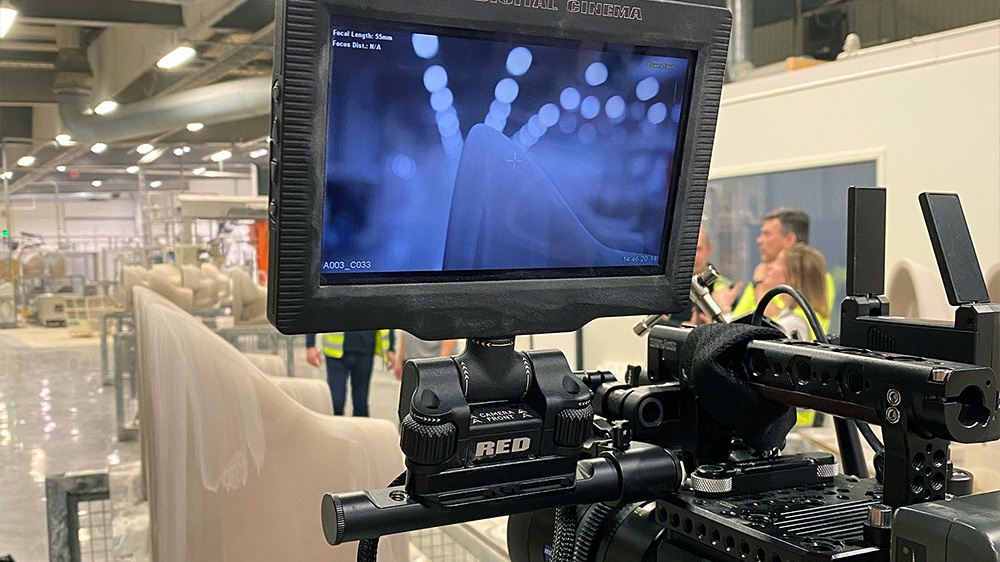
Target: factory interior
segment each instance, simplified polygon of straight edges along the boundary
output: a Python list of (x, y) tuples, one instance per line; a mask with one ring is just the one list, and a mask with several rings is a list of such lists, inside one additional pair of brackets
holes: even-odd
[[(469, 345), (463, 340), (423, 341), (399, 329), (378, 331), (367, 379), (335, 373), (331, 364), (352, 345), (341, 336), (280, 333), (268, 319), (268, 281), (274, 267), (269, 201), (276, 174), (272, 89), (276, 43), (275, 0), (0, 0), (0, 562), (114, 562), (355, 560), (356, 543), (329, 546), (319, 518), (323, 493), (383, 488), (405, 469), (399, 445), (402, 362), (412, 358), (457, 355)], [(747, 286), (752, 297), (767, 257), (767, 229), (782, 208), (805, 212), (808, 250), (826, 261), (826, 333), (841, 333), (840, 303), (848, 295), (848, 187), (885, 187), (885, 292), (895, 316), (954, 324), (956, 316), (917, 197), (925, 191), (958, 193), (991, 303), (1000, 303), (1000, 3), (994, 0), (682, 0), (731, 10), (733, 19), (694, 272), (710, 263), (732, 284), (713, 296), (728, 309)], [(631, 83), (625, 97), (599, 99), (571, 87), (511, 135), (541, 155), (558, 133), (585, 144), (618, 134), (617, 126), (681, 128), (683, 103), (655, 102), (672, 86), (649, 79)], [(632, 328), (642, 315), (596, 318), (575, 331), (516, 336), (517, 351), (559, 349), (575, 371), (614, 373), (621, 381), (631, 365), (646, 365), (648, 340)], [(379, 560), (423, 562), (489, 562), (513, 560), (506, 515), (395, 534), (382, 540)], [(437, 112), (437, 127), (424, 143), (453, 163), (474, 145), (465, 84), (451, 66), (454, 96), (427, 71), (421, 86), (392, 94)], [(424, 204), (406, 188), (426, 176), (422, 154), (386, 151), (373, 165), (392, 180), (376, 188), (387, 212), (374, 227), (396, 231), (392, 251), (419, 255), (402, 237), (421, 228), (404, 213)], [(484, 84), (489, 110), (473, 118), (504, 133), (520, 79), (522, 100), (531, 93), (529, 65), (547, 61), (509, 53), (505, 81)], [(1000, 443), (951, 444), (950, 462), (974, 474), (974, 492), (1000, 491)], [(840, 455), (832, 417), (801, 408), (782, 454), (817, 450)], [(663, 160), (642, 156), (620, 171), (623, 185), (662, 173)], [(399, 47), (424, 66), (445, 56), (416, 36)], [(578, 87), (595, 89), (616, 69), (593, 63)], [(343, 107), (369, 109), (373, 98), (355, 88), (347, 92)], [(743, 547), (710, 560), (755, 560)], [(875, 474), (874, 454), (865, 446), (866, 462)]]

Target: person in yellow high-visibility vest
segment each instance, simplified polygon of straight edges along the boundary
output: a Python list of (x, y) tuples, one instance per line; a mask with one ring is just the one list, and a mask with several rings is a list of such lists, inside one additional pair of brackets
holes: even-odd
[(371, 374), (375, 355), (379, 355), (383, 360), (387, 369), (394, 370), (396, 359), (394, 349), (394, 339), (392, 330), (340, 332), (320, 334), (320, 348), (316, 346), (317, 334), (306, 334), (307, 359), (310, 364), (318, 367), (321, 360), (321, 354), (326, 357), (327, 377), (331, 392), (335, 415), (343, 415), (345, 410), (347, 381), (350, 377), (352, 402), (352, 412), (353, 416), (366, 417), (370, 414), (368, 401)]
[[(703, 225), (700, 229), (693, 271), (695, 275), (700, 274), (712, 265), (709, 260), (713, 250), (713, 246), (706, 229)], [(670, 315), (657, 323), (676, 326), (683, 324), (700, 324), (711, 323), (710, 319), (700, 312), (693, 303), (690, 308)], [(737, 293), (742, 286), (742, 282), (734, 289), (730, 280), (721, 275), (710, 288), (713, 296), (719, 291), (725, 291), (726, 296), (731, 292)]]
[[(797, 243), (809, 244), (810, 217), (806, 213), (800, 210), (788, 207), (780, 207), (762, 216), (763, 223), (757, 242), (762, 262), (756, 266), (753, 276), (753, 283), (746, 287), (733, 306), (732, 315), (736, 317), (753, 311), (762, 296), (771, 288), (764, 280), (772, 264), (784, 250)], [(825, 306), (817, 306), (817, 302), (811, 302), (814, 308), (827, 310), (826, 314), (816, 314), (824, 330), (829, 330), (830, 321), (829, 312), (834, 309), (835, 285), (832, 277), (828, 272), (824, 272), (825, 292)], [(780, 295), (776, 299), (779, 307), (784, 307), (785, 300)], [(717, 301), (728, 300), (720, 296)], [(726, 308), (722, 301), (719, 306)]]

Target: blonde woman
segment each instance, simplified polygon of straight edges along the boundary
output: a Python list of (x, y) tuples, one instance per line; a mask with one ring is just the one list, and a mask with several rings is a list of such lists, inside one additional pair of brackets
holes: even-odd
[[(809, 302), (818, 316), (827, 318), (831, 312), (826, 294), (826, 264), (824, 256), (818, 250), (802, 243), (797, 243), (783, 250), (769, 266), (765, 274), (767, 286), (788, 285), (799, 291)], [(766, 314), (777, 322), (791, 339), (812, 340), (815, 336), (808, 324), (805, 314), (790, 297), (777, 297), (769, 303)]]

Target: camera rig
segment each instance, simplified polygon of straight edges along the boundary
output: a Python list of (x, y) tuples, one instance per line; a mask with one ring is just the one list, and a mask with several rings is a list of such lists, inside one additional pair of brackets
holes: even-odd
[[(972, 495), (972, 476), (950, 464), (949, 442), (985, 442), (999, 438), (1000, 305), (990, 304), (957, 197), (935, 193), (920, 198), (956, 318), (947, 325), (893, 318), (883, 295), (885, 196), (881, 189), (851, 189), (849, 202), (848, 283), (839, 342), (795, 342), (767, 325), (761, 306), (752, 317), (695, 328), (640, 325), (650, 331), (647, 368), (631, 365), (621, 379), (612, 373), (573, 371), (560, 351), (516, 351), (514, 335), (575, 330), (598, 316), (676, 312), (693, 300), (711, 317), (720, 317), (708, 291), (709, 279), (692, 276), (732, 19), (727, 9), (675, 0), (629, 0), (626, 4), (537, 0), (280, 0), (276, 5), (271, 152), (269, 319), (284, 333), (402, 328), (423, 339), (473, 338), (459, 357), (410, 361), (405, 364), (398, 412), (407, 472), (385, 489), (326, 494), (322, 501), (323, 530), (330, 544), (359, 540), (358, 559), (375, 560), (380, 535), (510, 514), (508, 546), (513, 561), (699, 560), (771, 562), (853, 560), (1000, 560), (1000, 493)], [(797, 406), (834, 414), (842, 459), (827, 453), (781, 454)], [(404, 236), (381, 237), (387, 217), (394, 217), (392, 187), (424, 196), (436, 221), (415, 206)], [(876, 477), (867, 479), (855, 425), (875, 450)], [(416, 240), (425, 246), (418, 262), (408, 249)], [(881, 425), (884, 445), (866, 423)]]
[[(995, 560), (997, 524), (990, 512), (1000, 506), (1000, 492), (972, 496), (972, 475), (951, 465), (949, 443), (978, 443), (1000, 439), (998, 379), (991, 360), (979, 365), (974, 357), (923, 357), (907, 353), (787, 339), (764, 327), (719, 324), (696, 328), (653, 325), (649, 336), (647, 369), (631, 365), (621, 381), (609, 372), (573, 372), (559, 351), (515, 352), (512, 340), (472, 340), (463, 356), (407, 362), (399, 411), (407, 471), (405, 481), (386, 489), (325, 496), (323, 503), (324, 529), (331, 544), (512, 513), (508, 530), (511, 560), (571, 559), (576, 560), (957, 560), (932, 556), (949, 548), (976, 556), (962, 560)], [(831, 453), (779, 454), (794, 406), (881, 426), (884, 449), (876, 455), (876, 478), (843, 474)], [(855, 231), (884, 229), (884, 189), (850, 188), (850, 226)], [(957, 204), (957, 197), (921, 196), (930, 232), (947, 228), (968, 234), (960, 207), (945, 226), (934, 203)], [(973, 292), (974, 301), (961, 303), (955, 316), (962, 320), (973, 308), (982, 326), (995, 327), (1000, 308)], [(884, 317), (902, 330), (945, 330), (938, 325)], [(996, 345), (987, 329), (964, 326), (965, 335), (986, 346)], [(854, 259), (849, 276), (871, 271), (872, 264)], [(859, 295), (845, 298), (842, 314), (848, 318)], [(953, 521), (960, 521), (966, 536), (947, 535)], [(907, 351), (917, 344), (901, 336), (895, 345)], [(939, 256), (950, 267), (971, 267)], [(870, 285), (867, 294), (881, 294), (880, 288)], [(859, 247), (848, 254), (863, 258)], [(850, 321), (877, 321), (868, 316)]]

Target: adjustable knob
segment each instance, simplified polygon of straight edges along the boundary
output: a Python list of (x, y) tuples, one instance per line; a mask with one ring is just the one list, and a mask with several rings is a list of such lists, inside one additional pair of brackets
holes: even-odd
[(556, 445), (563, 447), (578, 447), (585, 441), (590, 434), (594, 416), (594, 411), (589, 403), (584, 408), (564, 409), (557, 415), (555, 425), (554, 438)]
[(457, 428), (453, 422), (430, 424), (415, 420), (411, 415), (407, 415), (401, 425), (400, 447), (407, 459), (413, 463), (425, 465), (433, 465), (445, 462), (455, 454), (457, 443)]

